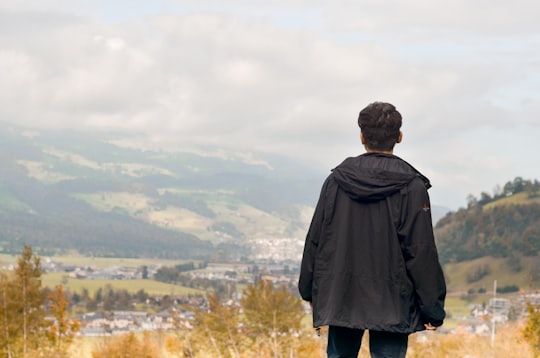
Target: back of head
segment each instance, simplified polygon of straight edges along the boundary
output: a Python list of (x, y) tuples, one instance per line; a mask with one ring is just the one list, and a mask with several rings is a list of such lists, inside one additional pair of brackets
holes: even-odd
[(401, 115), (391, 103), (375, 102), (370, 104), (360, 112), (358, 119), (358, 124), (364, 137), (366, 146), (370, 149), (375, 150), (392, 150), (397, 141), (400, 134), (400, 128), (402, 124), (402, 119)]

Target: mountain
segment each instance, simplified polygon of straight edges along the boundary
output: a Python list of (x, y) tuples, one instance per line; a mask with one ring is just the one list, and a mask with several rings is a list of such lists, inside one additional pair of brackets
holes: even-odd
[(126, 145), (126, 138), (105, 139), (88, 134), (42, 131), (38, 132), (12, 126), (3, 126), (0, 138), (0, 246), (3, 252), (19, 252), (23, 243), (31, 245), (41, 254), (63, 253), (72, 250), (88, 255), (104, 256), (189, 257), (206, 257), (217, 254), (241, 256), (249, 252), (247, 241), (259, 238), (303, 238), (324, 176), (306, 166), (278, 156), (248, 153), (231, 153), (210, 148), (169, 151), (145, 150)]
[[(323, 181), (327, 174), (290, 159), (262, 153), (232, 152), (214, 148), (195, 148), (165, 151), (145, 149), (129, 138), (100, 136), (75, 132), (36, 131), (3, 124), (0, 139), (0, 251), (8, 253), (19, 253), (23, 244), (30, 244), (39, 254), (56, 254), (74, 251), (87, 255), (136, 257), (207, 258), (218, 255), (222, 258), (236, 258), (249, 255), (254, 242), (287, 239), (302, 243)], [(432, 214), (441, 257), (445, 263), (476, 259), (485, 256), (531, 255), (536, 246), (538, 215), (538, 200), (527, 187), (535, 185), (518, 178), (513, 182), (507, 183), (501, 193), (493, 198), (483, 192), (480, 199), (472, 199), (467, 208), (451, 214), (447, 208), (432, 205)]]
[(480, 200), (473, 198), (469, 201), (468, 208), (458, 210), (457, 212), (448, 214), (437, 222), (435, 226), (435, 232), (442, 262), (459, 262), (486, 256), (501, 257), (508, 257), (513, 255), (524, 256), (537, 256), (540, 249), (540, 185), (538, 181), (526, 181), (519, 177), (512, 181), (508, 182), (501, 193), (492, 197), (483, 192)]
[(507, 182), (501, 192), (492, 196), (482, 192), (480, 199), (470, 198), (468, 207), (449, 213), (438, 221), (435, 227), (435, 236), (441, 261), (445, 266), (445, 271), (452, 286), (457, 287), (481, 288), (490, 287), (494, 280), (504, 281), (507, 286), (518, 285), (522, 287), (538, 287), (540, 280), (540, 262), (538, 258), (540, 251), (540, 184), (537, 180), (529, 181), (518, 177), (511, 181)]

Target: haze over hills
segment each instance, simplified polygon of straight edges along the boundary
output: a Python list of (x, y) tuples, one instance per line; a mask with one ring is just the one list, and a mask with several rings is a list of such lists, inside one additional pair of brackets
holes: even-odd
[[(237, 258), (250, 255), (254, 241), (292, 239), (287, 245), (302, 245), (321, 186), (327, 172), (286, 158), (258, 153), (232, 153), (212, 148), (169, 151), (145, 150), (126, 145), (126, 138), (105, 139), (73, 132), (37, 132), (11, 126), (0, 132), (0, 163), (3, 169), (0, 174), (0, 244), (3, 252), (19, 252), (23, 243), (31, 244), (39, 252), (53, 254), (73, 250), (86, 255), (138, 257), (204, 257)], [(491, 198), (484, 192), (472, 207), (445, 216), (435, 227), (442, 259), (446, 262), (475, 259), (487, 255), (508, 256), (511, 250), (525, 250), (517, 242), (533, 229), (520, 226), (511, 238), (480, 239), (493, 234), (477, 227), (483, 225), (491, 228), (499, 221), (493, 215), (505, 216), (497, 202), (535, 204), (535, 198), (518, 199), (524, 193), (510, 192), (506, 185), (500, 196)], [(432, 213), (435, 223), (450, 210), (433, 204)], [(535, 208), (524, 214), (532, 224), (537, 223)], [(501, 244), (505, 239), (512, 244)], [(484, 214), (478, 215), (479, 206)]]
[(18, 252), (23, 242), (31, 245), (41, 252), (56, 253), (75, 250), (88, 255), (113, 256), (205, 257), (221, 250), (222, 254), (247, 255), (246, 239), (303, 238), (325, 174), (319, 173), (302, 164), (274, 156), (248, 153), (228, 153), (216, 150), (164, 151), (139, 150), (77, 133), (36, 132), (14, 127), (6, 127), (0, 134), (0, 163), (3, 169), (0, 174), (0, 241), (3, 252)]

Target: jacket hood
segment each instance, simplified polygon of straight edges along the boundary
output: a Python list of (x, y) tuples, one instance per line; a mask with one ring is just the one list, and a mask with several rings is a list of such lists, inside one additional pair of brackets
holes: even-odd
[(428, 179), (408, 163), (395, 155), (379, 153), (366, 153), (359, 156), (345, 159), (341, 164), (332, 170), (332, 175), (341, 189), (345, 191), (350, 198), (357, 201), (376, 201), (381, 200), (399, 191), (410, 183), (414, 178), (420, 178), (424, 183), (427, 189), (431, 186)]

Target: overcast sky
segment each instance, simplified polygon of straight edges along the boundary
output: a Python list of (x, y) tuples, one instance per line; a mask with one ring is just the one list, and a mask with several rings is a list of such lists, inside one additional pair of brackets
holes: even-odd
[(410, 162), (431, 179), (434, 188), (430, 191), (432, 203), (455, 209), (465, 206), (467, 194), (479, 195), (518, 176), (528, 179), (539, 178), (540, 157), (537, 145), (540, 132), (540, 3), (532, 0), (454, 0), (450, 1), (346, 0), (323, 1), (311, 0), (185, 0), (181, 1), (17, 0), (0, 4), (0, 122), (14, 122), (36, 128), (74, 128), (90, 131), (111, 131), (144, 137), (148, 144), (167, 146), (201, 144), (250, 151), (274, 152), (309, 161), (327, 171), (347, 157), (362, 153), (356, 119), (359, 111), (373, 101), (393, 102), (404, 117), (404, 141), (395, 148), (395, 154)]

